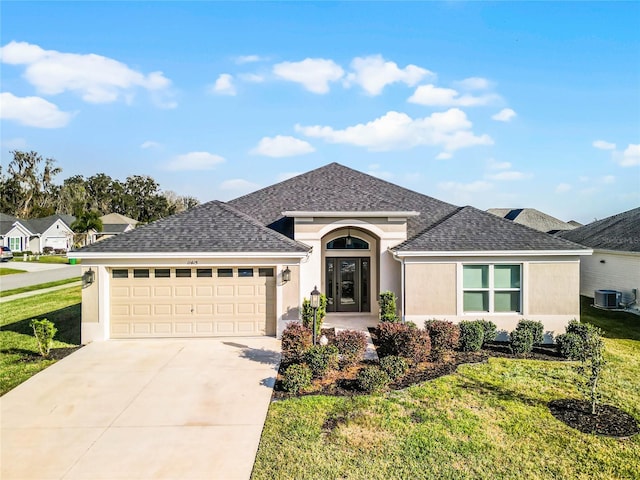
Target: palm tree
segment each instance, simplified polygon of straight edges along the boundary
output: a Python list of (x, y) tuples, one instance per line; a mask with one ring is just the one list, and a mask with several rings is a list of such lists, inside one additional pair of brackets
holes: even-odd
[(89, 233), (92, 230), (100, 233), (103, 229), (103, 225), (101, 220), (97, 211), (85, 211), (77, 217), (77, 219), (72, 223), (71, 228), (73, 231), (82, 236), (82, 244), (85, 245), (89, 243), (88, 241)]

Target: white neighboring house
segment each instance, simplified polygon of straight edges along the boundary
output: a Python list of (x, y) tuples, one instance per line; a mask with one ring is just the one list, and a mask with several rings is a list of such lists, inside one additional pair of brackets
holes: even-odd
[(71, 229), (71, 225), (76, 219), (70, 215), (56, 214), (46, 217), (26, 220), (5, 214), (0, 214), (0, 236), (2, 240), (2, 245), (8, 247), (14, 252), (30, 251), (36, 253), (41, 253), (47, 247), (57, 250), (67, 251), (72, 247), (74, 233)]
[(94, 241), (97, 241), (106, 239), (122, 233), (128, 232), (136, 228), (139, 222), (133, 219), (117, 213), (111, 213), (100, 217), (101, 222), (102, 220), (103, 227), (102, 232), (94, 232)]
[[(593, 249), (593, 255), (580, 257), (580, 293), (585, 296), (593, 298), (595, 290), (616, 290), (622, 292), (621, 303), (628, 304), (637, 299), (634, 288), (637, 293), (640, 289), (640, 207), (588, 224), (570, 231), (560, 233), (558, 236)], [(640, 307), (636, 302), (634, 309), (639, 311)]]

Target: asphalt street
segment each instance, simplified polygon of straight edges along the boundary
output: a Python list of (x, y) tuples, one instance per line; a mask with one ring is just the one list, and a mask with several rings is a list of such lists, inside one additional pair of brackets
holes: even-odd
[(77, 277), (81, 276), (81, 268), (79, 265), (53, 264), (43, 264), (15, 261), (0, 264), (3, 267), (28, 270), (28, 273), (23, 273), (0, 276), (0, 290), (4, 291), (34, 285)]

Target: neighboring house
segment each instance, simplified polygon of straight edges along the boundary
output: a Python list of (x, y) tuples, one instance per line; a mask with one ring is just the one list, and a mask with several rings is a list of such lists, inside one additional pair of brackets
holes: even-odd
[(57, 214), (37, 219), (21, 219), (5, 214), (0, 214), (0, 234), (2, 238), (2, 244), (9, 247), (14, 252), (30, 251), (35, 252), (42, 252), (46, 246), (56, 250), (69, 250), (73, 242), (73, 232), (70, 226), (76, 218), (70, 215)]
[(584, 245), (593, 249), (593, 255), (589, 257), (582, 257), (580, 263), (581, 276), (580, 283), (580, 290), (582, 295), (593, 298), (595, 290), (616, 290), (622, 293), (621, 302), (626, 304), (635, 300), (633, 289), (640, 290), (640, 207), (588, 224), (569, 232), (563, 232), (558, 235), (563, 238)]
[(521, 224), (542, 232), (554, 234), (560, 231), (571, 230), (581, 225), (576, 221), (566, 222), (532, 208), (513, 209), (505, 208), (492, 208), (487, 210), (488, 212), (516, 223)]
[(73, 257), (81, 259), (87, 282), (82, 292), (82, 343), (110, 338), (188, 336), (278, 335), (289, 321), (298, 319), (302, 300), (317, 286), (328, 298), (327, 310), (347, 316), (378, 314), (377, 294), (388, 289), (398, 294), (402, 318), (422, 324), (425, 319), (438, 318), (456, 321), (483, 318), (494, 321), (500, 329), (512, 330), (520, 319), (542, 320), (549, 334), (563, 333), (568, 320), (579, 317), (579, 258), (592, 252), (588, 248), (540, 232), (471, 207), (458, 207), (334, 163), (224, 203), (213, 201), (73, 252)]
[(103, 227), (101, 232), (93, 232), (93, 241), (103, 240), (110, 237), (133, 230), (139, 222), (138, 221), (117, 213), (111, 213), (100, 217)]

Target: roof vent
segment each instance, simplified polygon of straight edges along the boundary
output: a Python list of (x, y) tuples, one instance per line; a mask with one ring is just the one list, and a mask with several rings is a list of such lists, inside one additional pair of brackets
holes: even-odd
[(595, 306), (599, 308), (612, 309), (618, 308), (619, 304), (621, 300), (621, 292), (614, 290), (596, 290), (594, 298), (595, 298)]

